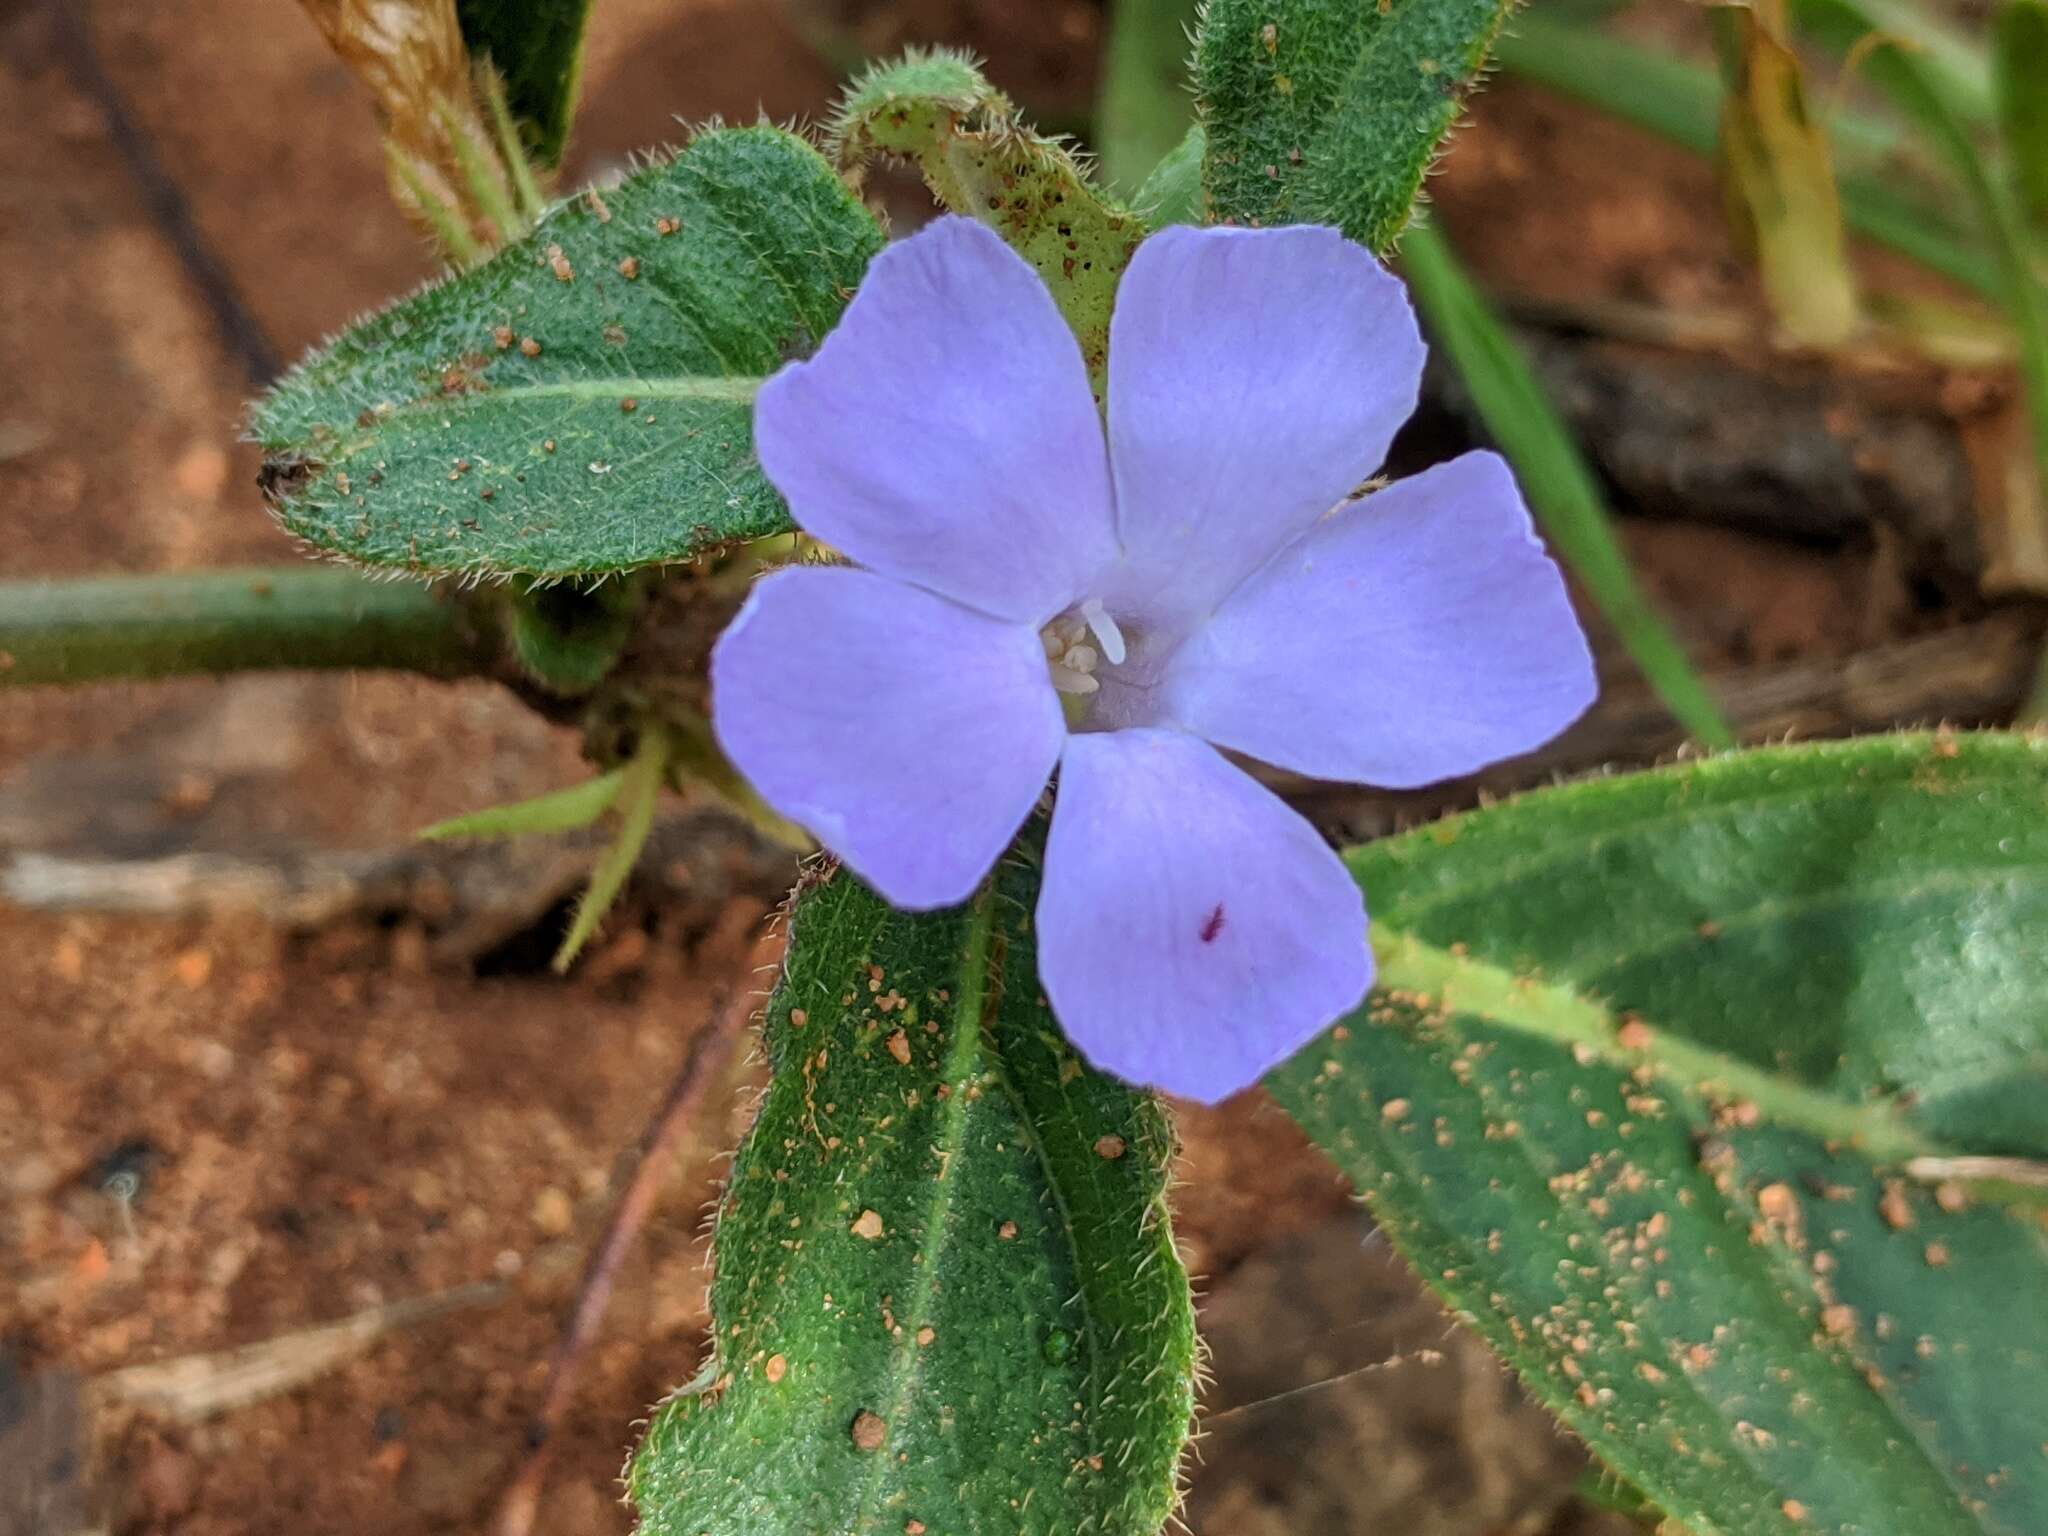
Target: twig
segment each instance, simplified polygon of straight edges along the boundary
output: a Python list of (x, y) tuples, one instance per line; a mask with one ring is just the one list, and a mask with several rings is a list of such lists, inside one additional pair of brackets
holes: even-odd
[[(574, 832), (471, 845), (410, 844), (357, 851), (293, 844), (237, 851), (189, 845), (178, 851), (135, 854), (105, 831), (105, 817), (69, 837), (61, 800), (77, 800), (81, 781), (122, 802), (143, 803), (169, 792), (148, 775), (107, 781), (77, 764), (58, 759), (54, 771), (20, 775), (0, 793), (0, 901), (39, 911), (92, 911), (250, 918), (297, 930), (312, 930), (360, 919), (410, 918), (424, 925), (437, 964), (464, 964), (498, 947), (537, 922), (586, 881), (604, 846), (603, 833)], [(714, 912), (735, 894), (771, 903), (788, 889), (796, 869), (795, 856), (752, 835), (722, 811), (696, 806), (662, 817), (650, 838), (641, 874), (687, 913)], [(152, 827), (149, 847), (190, 836), (168, 820)], [(54, 835), (54, 846), (35, 847), (35, 839)]]
[[(1744, 743), (1827, 738), (1944, 722), (1965, 727), (2007, 722), (2024, 696), (2042, 646), (2039, 613), (2015, 609), (1944, 630), (1872, 647), (1844, 658), (1805, 658), (1780, 664), (1707, 672), (1706, 680)], [(1389, 792), (1311, 781), (1273, 770), (1260, 777), (1319, 825), (1337, 829), (1345, 840), (1378, 836), (1499, 795), (1515, 793), (1564, 777), (1620, 766), (1644, 766), (1685, 747), (1685, 734), (1645, 689), (1621, 687), (1608, 691), (1582, 721), (1547, 747), (1474, 776), (1417, 791)]]
[(130, 1366), (101, 1375), (90, 1384), (94, 1398), (141, 1405), (179, 1422), (193, 1423), (285, 1393), (325, 1373), (358, 1354), (383, 1335), (453, 1311), (497, 1304), (509, 1294), (503, 1282), (483, 1281), (420, 1297), (408, 1298), (237, 1349)]
[[(1732, 357), (1596, 339), (1543, 325), (1517, 331), (1544, 395), (1574, 433), (1622, 510), (1827, 546), (1868, 539), (1878, 526), (1898, 535), (1908, 569), (1964, 599), (1976, 596), (1982, 569), (1976, 487), (1964, 441), (1953, 423), (1932, 410), (1883, 399), (1880, 392), (1786, 359), (1758, 366)], [(1471, 391), (1448, 367), (1436, 366), (1425, 379), (1425, 397), (1461, 420), (1476, 416)]]
[(680, 1068), (642, 1138), (632, 1172), (582, 1276), (566, 1328), (556, 1346), (539, 1409), (527, 1427), (525, 1455), (501, 1499), (490, 1528), (494, 1536), (527, 1536), (533, 1527), (552, 1454), (552, 1444), (575, 1395), (581, 1371), (610, 1304), (619, 1271), (638, 1240), (685, 1131), (692, 1127), (714, 1086), (725, 1081), (747, 1018), (755, 1003), (749, 965), (739, 993), (727, 1000), (707, 1027), (693, 1038)]

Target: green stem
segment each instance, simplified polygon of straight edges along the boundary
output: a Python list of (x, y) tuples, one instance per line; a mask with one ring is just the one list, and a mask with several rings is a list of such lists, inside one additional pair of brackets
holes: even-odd
[(0, 688), (259, 670), (389, 669), (447, 677), (484, 674), (491, 669), (488, 648), (464, 605), (416, 584), (372, 581), (342, 568), (305, 566), (0, 583)]

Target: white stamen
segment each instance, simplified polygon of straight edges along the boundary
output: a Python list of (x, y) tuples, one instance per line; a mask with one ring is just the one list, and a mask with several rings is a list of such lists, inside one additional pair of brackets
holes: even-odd
[(1100, 686), (1098, 680), (1092, 676), (1072, 670), (1064, 665), (1056, 663), (1048, 669), (1054, 689), (1063, 693), (1078, 695), (1088, 695), (1096, 692)]
[(1081, 644), (1077, 644), (1068, 649), (1061, 659), (1061, 663), (1068, 669), (1081, 674), (1091, 674), (1095, 669), (1099, 660), (1098, 654), (1093, 647)]
[(1042, 645), (1048, 661), (1058, 661), (1067, 649), (1067, 642), (1058, 635), (1052, 627), (1048, 627), (1041, 635)]
[(1101, 599), (1090, 599), (1082, 605), (1080, 612), (1087, 626), (1100, 644), (1102, 653), (1113, 666), (1123, 664), (1127, 654), (1124, 638), (1114, 619), (1107, 614)]

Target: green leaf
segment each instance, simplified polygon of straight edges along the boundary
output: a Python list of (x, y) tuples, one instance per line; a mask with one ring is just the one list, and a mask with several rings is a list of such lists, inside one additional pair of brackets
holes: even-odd
[(2048, 1306), (2048, 1249), (2036, 1213), (1916, 1182), (1912, 1175), (1971, 1170), (1948, 1156), (2048, 1156), (2048, 1012), (2048, 739), (1918, 735), (1721, 756), (1695, 765), (1541, 792), (1367, 847), (1350, 856), (1374, 912), (1380, 981), (1367, 1007), (1269, 1081), (1274, 1093), (1342, 1165), (1418, 1269), (1607, 1463), (1693, 1536), (1796, 1536), (1803, 1532), (2021, 1536), (2048, 1526)]
[(1186, 79), (1188, 41), (1200, 10), (1195, 0), (1115, 0), (1103, 61), (1097, 120), (1103, 177), (1128, 196), (1184, 138), (1195, 110)]
[(751, 449), (751, 399), (762, 377), (814, 347), (831, 328), (882, 239), (880, 229), (819, 155), (790, 133), (763, 127), (705, 132), (680, 154), (645, 168), (615, 190), (579, 196), (555, 208), (528, 239), (360, 324), (288, 375), (257, 408), (252, 428), (266, 453), (265, 490), (286, 528), (315, 545), (353, 560), (426, 574), (576, 576), (689, 559), (729, 542), (789, 530), (788, 512), (760, 472)]
[(2048, 4), (2041, 0), (2007, 0), (1997, 17), (1993, 44), (1998, 118), (2014, 197), (2037, 237), (2048, 241)]
[(1396, 0), (1378, 5), (1351, 0), (1210, 0), (1197, 48), (1196, 73), (1210, 145), (1204, 176), (1214, 216), (1239, 223), (1326, 222), (1380, 252), (1389, 249), (1407, 223), (1424, 175), (1481, 72), (1490, 46), (1510, 7), (1509, 0)]
[(1543, 529), (1673, 715), (1705, 745), (1733, 746), (1734, 734), (1677, 639), (1641, 590), (1614, 530), (1600, 485), (1506, 328), (1464, 272), (1448, 242), (1430, 225), (1415, 225), (1403, 240), (1400, 265), (1433, 339), (1450, 355), (1489, 433), (1512, 464)]
[(515, 654), (530, 677), (551, 690), (571, 697), (591, 691), (610, 671), (630, 639), (643, 592), (631, 581), (612, 581), (586, 590), (567, 583), (533, 588), (516, 594), (509, 606), (509, 628)]
[(580, 81), (584, 34), (591, 0), (457, 0), (458, 24), (473, 57), (487, 58), (504, 80), (508, 106), (520, 124), (535, 156), (545, 165), (559, 162), (574, 115)]
[(620, 767), (566, 788), (519, 802), (497, 806), (434, 823), (416, 834), (423, 840), (489, 839), (574, 831), (593, 824), (618, 798), (626, 769)]
[(1198, 224), (1203, 218), (1202, 162), (1206, 151), (1206, 133), (1198, 123), (1190, 127), (1178, 145), (1158, 162), (1133, 198), (1134, 206), (1153, 229), (1175, 224)]
[(712, 1363), (659, 1412), (630, 1470), (631, 1491), (650, 1536), (897, 1536), (922, 1529), (936, 1536), (1155, 1536), (1175, 1505), (1175, 1473), (1191, 1415), (1194, 1340), (1188, 1283), (1174, 1252), (1164, 1200), (1174, 1139), (1158, 1102), (1085, 1068), (1063, 1043), (1037, 988), (1030, 917), (1036, 874), (1013, 857), (969, 907), (926, 915), (897, 913), (843, 872), (800, 894), (792, 916), (792, 951), (766, 1017), (773, 1081), (732, 1173), (717, 1231)]
[(1110, 320), (1118, 279), (1147, 230), (1144, 221), (1094, 188), (1067, 147), (1026, 127), (1015, 108), (963, 54), (937, 50), (908, 52), (900, 61), (873, 69), (851, 85), (832, 122), (830, 142), (840, 163), (854, 169), (881, 155), (915, 163), (936, 198), (948, 209), (986, 222), (1029, 262), (1045, 281), (1081, 345), (1098, 399), (1103, 393)]
[(580, 898), (572, 922), (550, 963), (556, 973), (566, 973), (624, 890), (652, 832), (655, 815), (670, 759), (667, 737), (658, 730), (649, 729), (622, 770), (614, 801), (619, 813), (619, 832), (598, 862)]

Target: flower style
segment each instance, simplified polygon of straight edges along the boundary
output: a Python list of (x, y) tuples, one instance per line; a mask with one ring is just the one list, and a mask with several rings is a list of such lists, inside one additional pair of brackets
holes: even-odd
[(1070, 1040), (1114, 1075), (1211, 1103), (1251, 1083), (1359, 1002), (1373, 972), (1362, 894), (1337, 855), (1301, 817), (1222, 754), (1227, 750), (1314, 777), (1403, 789), (1457, 776), (1541, 745), (1581, 714), (1596, 692), (1585, 639), (1504, 462), (1478, 451), (1360, 498), (1417, 397), (1425, 350), (1401, 285), (1364, 250), (1326, 227), (1167, 229), (1144, 241), (1123, 275), (1110, 330), (1106, 432), (1078, 345), (1036, 272), (983, 225), (952, 216), (885, 250), (820, 351), (765, 383), (754, 419), (760, 461), (805, 530), (863, 566), (790, 568), (760, 581), (712, 656), (715, 727), (731, 758), (765, 796), (901, 908), (941, 908), (969, 897), (1059, 771), (1036, 920), (1040, 979)]

